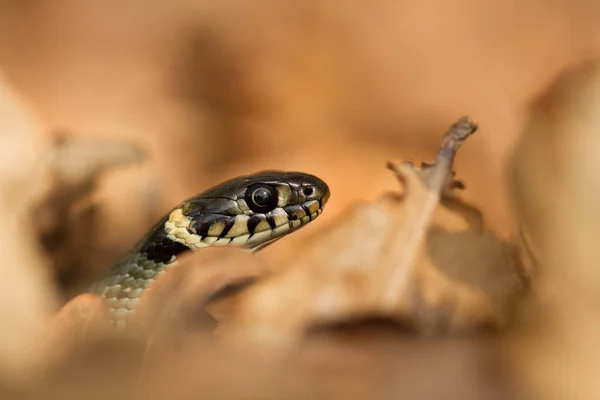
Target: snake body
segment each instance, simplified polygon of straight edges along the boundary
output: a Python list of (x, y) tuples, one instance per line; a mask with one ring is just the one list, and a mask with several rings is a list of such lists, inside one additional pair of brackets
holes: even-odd
[(89, 291), (107, 299), (110, 307), (110, 318), (116, 326), (124, 326), (143, 293), (159, 276), (176, 263), (180, 254), (212, 246), (242, 248), (256, 251), (311, 222), (319, 216), (331, 193), (325, 182), (313, 175), (297, 172), (264, 171), (251, 175), (238, 177), (227, 181), (183, 202), (158, 221), (117, 264), (100, 279), (92, 285)]

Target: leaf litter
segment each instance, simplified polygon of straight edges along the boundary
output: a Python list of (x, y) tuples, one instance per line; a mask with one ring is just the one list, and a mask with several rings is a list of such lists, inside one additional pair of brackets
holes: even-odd
[(485, 327), (504, 327), (512, 307), (525, 291), (528, 283), (521, 266), (517, 247), (501, 240), (484, 228), (479, 211), (459, 199), (456, 190), (464, 186), (454, 179), (452, 165), (456, 152), (465, 139), (476, 130), (476, 123), (466, 116), (454, 124), (444, 136), (435, 164), (423, 164), (419, 170), (410, 162), (387, 163), (402, 185), (402, 194), (389, 193), (373, 204), (359, 204), (340, 217), (330, 228), (314, 237), (285, 271), (250, 288), (241, 295), (238, 313), (221, 328), (223, 336), (233, 335), (234, 340), (256, 340), (269, 345), (290, 346), (300, 340), (310, 326), (376, 317), (389, 318), (412, 330), (425, 334), (458, 333)]
[[(270, 268), (256, 255), (210, 249), (185, 257), (146, 293), (128, 331), (119, 334), (110, 329), (103, 300), (85, 293), (66, 304), (49, 325), (43, 343), (53, 350), (45, 365), (48, 378), (40, 384), (54, 386), (64, 372), (51, 372), (57, 364), (74, 374), (71, 366), (107, 357), (122, 358), (119, 349), (125, 344), (135, 356), (125, 368), (134, 379), (127, 382), (128, 390), (153, 381), (161, 373), (173, 374), (155, 366), (182, 364), (186, 354), (203, 353), (203, 367), (224, 358), (240, 361), (238, 373), (247, 373), (250, 364), (260, 376), (271, 368), (254, 358), (257, 351), (263, 361), (271, 356), (283, 363), (280, 355), (289, 355), (300, 349), (313, 331), (323, 328), (327, 332), (343, 323), (359, 328), (368, 319), (382, 318), (418, 337), (478, 332), (483, 328), (503, 329), (507, 326), (513, 307), (525, 292), (528, 284), (516, 246), (502, 240), (486, 228), (479, 210), (462, 200), (457, 192), (465, 186), (456, 179), (452, 166), (456, 153), (468, 136), (475, 132), (477, 125), (470, 117), (462, 117), (444, 135), (435, 163), (415, 167), (411, 162), (389, 162), (388, 166), (401, 184), (401, 191), (383, 194), (377, 202), (356, 204), (325, 229), (303, 245), (295, 259), (283, 268)], [(100, 173), (108, 167), (139, 160), (139, 152), (116, 145), (117, 152), (110, 152), (112, 144), (95, 147), (98, 155), (81, 156), (92, 148), (85, 143), (69, 145), (60, 164), (54, 164), (58, 171), (72, 160), (92, 161), (87, 171), (52, 180), (51, 186), (63, 193), (73, 193), (62, 204), (61, 213), (89, 196)], [(232, 366), (213, 369), (207, 378), (226, 379)], [(199, 391), (212, 386), (203, 380), (197, 383)], [(43, 206), (52, 211), (54, 202), (48, 200)], [(291, 361), (290, 371), (301, 374)]]

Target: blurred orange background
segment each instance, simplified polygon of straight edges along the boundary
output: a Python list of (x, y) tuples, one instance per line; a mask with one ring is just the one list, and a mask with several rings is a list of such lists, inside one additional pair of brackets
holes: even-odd
[[(331, 221), (358, 199), (371, 200), (398, 186), (384, 166), (387, 159), (432, 160), (444, 129), (461, 115), (468, 114), (480, 121), (480, 131), (464, 146), (455, 166), (459, 177), (467, 183), (466, 198), (481, 208), (489, 225), (504, 236), (511, 233), (504, 164), (521, 127), (529, 100), (565, 67), (600, 51), (600, 3), (592, 1), (532, 0), (526, 2), (469, 0), (443, 1), (234, 1), (149, 0), (136, 2), (100, 1), (0, 1), (0, 70), (17, 91), (25, 96), (50, 130), (63, 129), (74, 135), (120, 139), (137, 143), (151, 155), (149, 161), (108, 175), (97, 197), (102, 201), (101, 232), (94, 262), (102, 270), (126, 250), (165, 210), (225, 178), (267, 168), (300, 170), (318, 175), (330, 184), (333, 195), (321, 222)], [(291, 256), (291, 248), (318, 227), (313, 226), (263, 253), (274, 261)]]

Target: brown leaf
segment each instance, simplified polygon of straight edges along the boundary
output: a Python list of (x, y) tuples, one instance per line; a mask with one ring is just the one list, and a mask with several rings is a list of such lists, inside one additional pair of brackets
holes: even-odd
[(76, 280), (78, 275), (85, 274), (97, 240), (99, 209), (97, 202), (93, 197), (94, 191), (100, 182), (100, 177), (110, 169), (140, 161), (146, 156), (139, 147), (125, 142), (110, 140), (72, 138), (63, 135), (54, 141), (54, 146), (47, 150), (48, 166), (46, 171), (50, 185), (48, 191), (33, 211), (36, 229), (44, 248), (53, 262), (54, 269), (62, 282)]
[(91, 342), (95, 339), (113, 336), (115, 332), (113, 330), (108, 317), (108, 306), (105, 299), (95, 295), (86, 293), (78, 296), (72, 299), (65, 305), (58, 312), (44, 331), (44, 336), (41, 340), (48, 352), (53, 363), (69, 355), (72, 350), (83, 344)]
[(141, 162), (146, 158), (146, 154), (139, 146), (122, 141), (106, 139), (89, 139), (70, 137), (63, 133), (58, 133), (52, 157), (52, 171), (57, 181), (68, 187), (78, 187), (85, 188), (100, 174), (111, 168)]
[(462, 119), (446, 135), (435, 165), (418, 170), (406, 163), (393, 166), (404, 187), (404, 196), (386, 195), (378, 203), (357, 205), (338, 220), (334, 227), (320, 234), (307, 247), (297, 250), (299, 256), (286, 271), (251, 288), (244, 294), (239, 315), (225, 331), (230, 333), (234, 340), (261, 339), (272, 344), (288, 344), (301, 338), (304, 331), (316, 323), (327, 323), (373, 315), (381, 315), (407, 322), (422, 332), (456, 332), (481, 326), (502, 324), (518, 290), (522, 288), (518, 257), (515, 247), (502, 241), (484, 228), (479, 212), (458, 199), (451, 189), (457, 186), (450, 168), (459, 143), (474, 130), (470, 119)]
[(36, 242), (35, 231), (31, 229), (32, 224), (28, 216), (31, 207), (46, 191), (48, 184), (43, 154), (46, 143), (39, 138), (43, 133), (44, 125), (32, 112), (26, 102), (0, 77), (0, 218), (2, 225), (0, 232), (0, 253), (2, 257), (0, 264), (0, 280), (3, 284), (3, 288), (0, 292), (0, 317), (2, 324), (0, 335), (0, 372), (15, 378), (29, 376), (39, 363), (44, 361), (44, 356), (39, 353), (38, 339), (45, 323), (49, 321), (58, 304), (57, 294), (54, 290), (46, 261)]
[[(2, 152), (0, 166), (0, 184), (2, 195), (0, 199), (0, 217), (4, 223), (0, 236), (0, 249), (4, 257), (0, 267), (0, 276), (5, 285), (0, 312), (3, 322), (0, 371), (12, 374), (29, 373), (65, 351), (70, 343), (98, 329), (92, 322), (99, 310), (100, 304), (80, 298), (70, 304), (51, 322), (52, 315), (58, 307), (58, 298), (51, 274), (53, 270), (47, 261), (43, 250), (48, 250), (54, 261), (67, 264), (86, 252), (93, 237), (93, 215), (89, 197), (98, 175), (110, 165), (127, 162), (139, 156), (137, 149), (109, 141), (65, 140), (53, 144), (47, 139), (45, 126), (29, 109), (27, 103), (0, 80), (0, 145)], [(40, 237), (43, 246), (39, 246)]]
[(596, 372), (600, 351), (597, 343), (600, 332), (598, 317), (600, 310), (600, 270), (598, 266), (598, 239), (600, 235), (600, 122), (600, 60), (593, 60), (563, 73), (551, 86), (538, 97), (533, 105), (530, 118), (516, 148), (512, 167), (516, 208), (518, 212), (525, 243), (536, 266), (535, 296), (523, 314), (521, 334), (516, 340), (511, 364), (517, 377), (529, 391), (529, 396), (546, 399), (583, 398), (599, 398)]
[[(137, 325), (154, 336), (164, 335), (166, 331), (171, 335), (175, 332), (186, 332), (189, 327), (205, 328), (207, 323), (212, 327), (210, 321), (226, 319), (235, 311), (237, 296), (226, 296), (219, 299), (214, 297), (227, 288), (248, 284), (266, 276), (267, 270), (260, 257), (243, 252), (214, 248), (183, 256), (180, 261), (157, 280), (148, 290), (141, 299), (136, 312), (131, 319), (131, 324)], [(205, 308), (210, 301), (209, 308)]]

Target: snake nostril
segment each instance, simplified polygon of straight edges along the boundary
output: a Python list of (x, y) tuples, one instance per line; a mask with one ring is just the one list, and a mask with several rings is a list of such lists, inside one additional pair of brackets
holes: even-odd
[(307, 197), (311, 196), (314, 192), (314, 191), (313, 187), (305, 187), (302, 189), (302, 193)]

